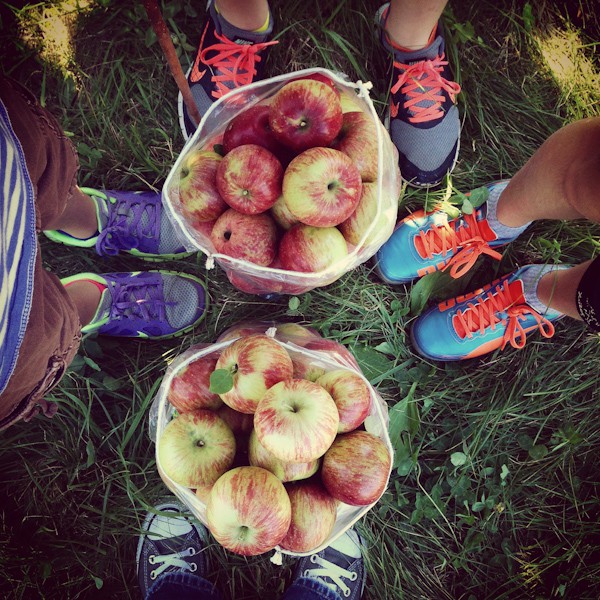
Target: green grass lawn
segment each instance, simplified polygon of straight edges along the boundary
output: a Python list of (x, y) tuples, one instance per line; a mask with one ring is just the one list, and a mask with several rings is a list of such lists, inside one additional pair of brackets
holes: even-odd
[[(167, 491), (158, 476), (147, 428), (147, 413), (168, 363), (192, 343), (213, 341), (222, 330), (240, 320), (261, 318), (308, 323), (349, 347), (389, 405), (397, 460), (388, 489), (376, 507), (358, 525), (368, 542), (366, 557), (369, 576), (365, 599), (597, 599), (600, 582), (600, 469), (599, 338), (571, 319), (558, 322), (552, 341), (533, 334), (523, 351), (508, 350), (458, 364), (432, 363), (416, 356), (407, 337), (412, 318), (410, 286), (394, 288), (381, 284), (368, 263), (327, 288), (270, 303), (234, 290), (219, 267), (207, 272), (202, 255), (163, 266), (203, 276), (209, 288), (212, 308), (197, 331), (173, 342), (155, 343), (88, 338), (67, 375), (51, 395), (61, 408), (53, 420), (38, 417), (0, 434), (0, 597), (8, 599), (139, 598), (135, 569), (135, 546), (145, 512)], [(82, 185), (126, 189), (160, 188), (184, 143), (177, 124), (176, 89), (140, 5), (105, 0), (68, 16), (74, 52), (55, 68), (51, 51), (41, 52), (42, 31), (59, 31), (48, 1), (16, 13), (3, 3), (0, 39), (4, 70), (26, 84), (58, 117), (80, 152)], [(461, 156), (450, 184), (461, 192), (515, 172), (552, 131), (577, 118), (600, 114), (599, 25), (592, 0), (529, 3), (500, 0), (493, 2), (452, 2), (445, 16), (448, 52), (463, 90), (459, 101), (463, 123)], [(269, 55), (269, 74), (322, 65), (372, 83), (375, 107), (383, 114), (390, 80), (388, 58), (375, 41), (371, 19), (377, 4), (366, 0), (272, 2), (281, 42)], [(457, 291), (483, 283), (528, 262), (582, 262), (600, 251), (600, 227), (586, 222), (538, 222), (505, 251), (501, 263), (484, 259)], [(229, 555), (215, 544), (212, 553), (215, 580), (235, 600), (278, 598), (292, 575), (293, 560), (275, 567), (267, 555), (249, 559)], [(90, 252), (75, 251), (41, 240), (45, 266), (63, 277), (86, 269), (97, 272), (145, 268), (134, 258), (100, 259)], [(185, 69), (198, 42), (204, 2), (173, 0), (162, 5)], [(407, 190), (399, 214), (442, 197), (446, 189), (431, 192)]]

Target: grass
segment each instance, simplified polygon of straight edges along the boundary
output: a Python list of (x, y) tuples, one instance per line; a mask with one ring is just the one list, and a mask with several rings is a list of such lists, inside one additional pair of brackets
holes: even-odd
[[(459, 364), (432, 363), (416, 356), (407, 337), (412, 318), (410, 288), (383, 286), (367, 264), (326, 288), (304, 294), (292, 309), (286, 298), (270, 303), (234, 290), (219, 268), (206, 272), (202, 256), (164, 265), (205, 277), (213, 306), (198, 330), (175, 342), (151, 343), (88, 338), (67, 375), (50, 396), (60, 405), (57, 417), (14, 426), (0, 436), (0, 593), (4, 599), (138, 598), (134, 549), (145, 512), (166, 490), (155, 469), (153, 445), (147, 434), (147, 415), (167, 364), (192, 343), (213, 341), (222, 330), (238, 321), (258, 318), (309, 323), (350, 348), (389, 405), (396, 460), (388, 492), (359, 525), (367, 540), (368, 599), (595, 599), (600, 582), (598, 482), (600, 478), (599, 338), (574, 321), (563, 320), (551, 342), (534, 335), (522, 351), (509, 350)], [(463, 191), (515, 172), (551, 133), (570, 120), (599, 114), (597, 41), (600, 28), (591, 3), (501, 1), (496, 3), (457, 3), (446, 13), (448, 52), (461, 83), (462, 149), (451, 185)], [(79, 149), (82, 185), (121, 188), (161, 187), (183, 144), (176, 117), (176, 91), (140, 5), (103, 1), (89, 7), (74, 26), (73, 52), (56, 68), (20, 38), (13, 11), (3, 5), (1, 43), (4, 70), (26, 83), (59, 118)], [(371, 27), (372, 3), (363, 0), (273, 3), (282, 43), (271, 52), (267, 68), (273, 74), (309, 66), (326, 66), (374, 83), (373, 100), (383, 114), (389, 82), (389, 61), (374, 41)], [(538, 222), (505, 251), (501, 264), (483, 261), (464, 287), (482, 283), (523, 263), (545, 261), (580, 262), (599, 252), (599, 225), (582, 222)], [(233, 556), (212, 547), (214, 578), (232, 599), (278, 598), (293, 573), (291, 560), (277, 568), (266, 555), (248, 560)], [(45, 266), (60, 275), (141, 268), (132, 258), (99, 259), (89, 252), (74, 252), (41, 240)], [(174, 0), (162, 5), (185, 67), (198, 40), (202, 11), (197, 2)], [(408, 191), (402, 202), (401, 212), (442, 197), (444, 191)], [(16, 13), (32, 18), (45, 3)], [(37, 29), (31, 39), (42, 40)]]

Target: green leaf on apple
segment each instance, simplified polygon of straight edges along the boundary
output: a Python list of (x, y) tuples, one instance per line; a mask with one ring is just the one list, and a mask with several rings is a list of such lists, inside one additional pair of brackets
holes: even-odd
[(228, 369), (216, 369), (210, 376), (210, 386), (209, 388), (212, 393), (219, 394), (223, 394), (229, 391), (233, 388), (233, 377), (231, 373)]

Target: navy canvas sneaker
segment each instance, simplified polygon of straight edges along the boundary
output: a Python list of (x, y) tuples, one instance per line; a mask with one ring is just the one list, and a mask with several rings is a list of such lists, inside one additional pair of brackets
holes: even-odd
[(149, 271), (147, 272), (109, 273), (103, 274), (81, 273), (60, 280), (65, 287), (75, 282), (84, 280), (94, 282), (101, 291), (101, 296), (98, 308), (91, 322), (82, 327), (82, 334), (95, 333), (103, 335), (152, 339), (162, 339), (180, 336), (192, 330), (204, 318), (207, 302), (204, 284), (197, 278), (188, 274), (165, 271)]
[(433, 41), (424, 48), (413, 52), (405, 51), (393, 46), (384, 30), (390, 3), (386, 3), (377, 12), (376, 21), (381, 28), (381, 41), (384, 47), (393, 54), (393, 82), (390, 92), (390, 105), (386, 121), (391, 137), (399, 152), (399, 165), (402, 177), (408, 184), (419, 187), (429, 187), (439, 184), (447, 173), (453, 170), (459, 151), (460, 123), (456, 97), (460, 92), (460, 86), (454, 82), (445, 55), (445, 44), (439, 24)]
[[(209, 0), (207, 7), (207, 15), (194, 64), (188, 73), (188, 82), (194, 99), (201, 115), (205, 113), (216, 100), (233, 89), (243, 86), (263, 78), (264, 64), (264, 50), (277, 42), (269, 40), (273, 30), (273, 17), (269, 15), (268, 27), (264, 31), (252, 32), (237, 28), (229, 23), (217, 12), (213, 0)], [(195, 132), (197, 126), (190, 117), (180, 92), (178, 99), (178, 109), (181, 130), (186, 140)]]

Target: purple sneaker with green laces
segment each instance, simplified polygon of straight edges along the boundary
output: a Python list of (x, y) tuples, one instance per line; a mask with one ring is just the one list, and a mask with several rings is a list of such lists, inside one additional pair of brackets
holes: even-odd
[(96, 234), (86, 239), (77, 238), (61, 230), (48, 230), (43, 233), (53, 241), (71, 246), (87, 248), (94, 247), (100, 256), (113, 256), (123, 252), (147, 260), (157, 260), (176, 259), (191, 255), (178, 238), (174, 227), (165, 214), (161, 199), (161, 194), (157, 192), (135, 192), (111, 190), (102, 191), (89, 188), (81, 188), (82, 192), (88, 195), (96, 204), (98, 230)]
[(203, 283), (197, 278), (191, 275), (166, 271), (149, 271), (145, 272), (113, 273), (104, 274), (82, 273), (60, 280), (65, 287), (80, 281), (87, 281), (94, 284), (101, 292), (100, 302), (92, 321), (81, 328), (83, 334), (95, 333), (109, 336), (155, 339), (162, 339), (180, 336), (190, 331), (200, 323), (205, 314), (207, 303), (207, 296)]

